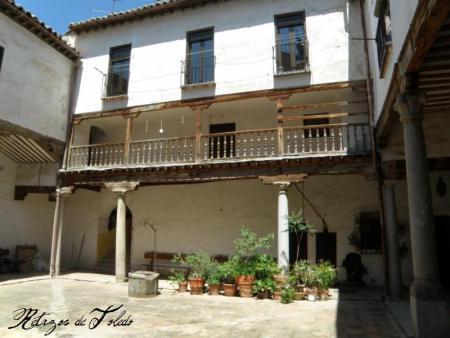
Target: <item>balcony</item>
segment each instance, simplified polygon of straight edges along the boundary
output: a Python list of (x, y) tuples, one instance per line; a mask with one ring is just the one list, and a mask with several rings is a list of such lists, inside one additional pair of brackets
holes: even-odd
[(274, 160), (286, 158), (297, 158), (365, 154), (371, 151), (369, 128), (368, 123), (337, 123), (333, 124), (250, 130), (182, 137), (152, 139), (118, 143), (108, 143), (78, 146), (69, 147), (67, 170), (76, 170), (102, 168), (147, 167), (166, 165), (238, 162), (248, 160)]
[(199, 86), (206, 86), (214, 84), (216, 59), (214, 55), (212, 55), (210, 51), (205, 52), (200, 52), (196, 53), (188, 54), (186, 60), (181, 61), (181, 87), (184, 88)]
[(282, 75), (293, 74), (301, 72), (309, 72), (308, 51), (308, 42), (305, 36), (301, 41), (287, 43), (283, 43), (275, 45), (273, 49), (273, 53), (275, 62), (275, 68), (274, 75)]

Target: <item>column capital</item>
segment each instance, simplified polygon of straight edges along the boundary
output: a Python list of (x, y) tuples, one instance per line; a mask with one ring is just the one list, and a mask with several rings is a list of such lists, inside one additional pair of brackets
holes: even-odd
[(394, 109), (399, 113), (401, 122), (404, 123), (408, 123), (418, 121), (422, 121), (423, 117), (422, 106), (423, 100), (421, 95), (417, 93), (405, 93), (397, 95), (396, 101), (394, 105)]
[(275, 182), (273, 183), (277, 188), (279, 192), (286, 192), (289, 187), (291, 183), (289, 182), (283, 181), (279, 181), (281, 182)]
[(61, 187), (56, 189), (56, 193), (61, 197), (66, 197), (74, 192), (74, 186), (69, 186), (65, 187)]
[(123, 181), (119, 182), (109, 182), (105, 183), (105, 187), (115, 193), (123, 195), (129, 191), (133, 191), (134, 190), (139, 186), (139, 182), (126, 181)]

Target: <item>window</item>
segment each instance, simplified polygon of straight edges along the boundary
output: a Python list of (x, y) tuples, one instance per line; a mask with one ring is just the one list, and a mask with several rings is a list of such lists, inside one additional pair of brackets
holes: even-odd
[(392, 39), (391, 36), (391, 28), (390, 7), (389, 0), (378, 0), (377, 2), (375, 14), (379, 17), (376, 36), (376, 40), (378, 57), (379, 68), (383, 71), (384, 66), (388, 53), (388, 48), (391, 44)]
[(307, 42), (305, 30), (305, 18), (304, 13), (297, 13), (288, 15), (278, 16), (275, 18), (276, 28), (276, 44), (275, 48), (276, 68), (278, 74), (288, 72), (305, 70), (307, 67)]
[[(330, 129), (325, 127), (319, 127), (315, 128), (314, 127), (310, 128), (305, 128), (305, 138), (314, 137), (312, 138), (319, 137), (323, 137), (330, 134)], [(303, 121), (304, 126), (314, 126), (327, 125), (330, 123), (328, 118), (316, 118), (312, 119), (307, 119)], [(327, 131), (326, 135), (325, 134), (325, 130)]]
[[(235, 135), (222, 135), (220, 136), (216, 136), (210, 137), (209, 144), (209, 158), (227, 158), (234, 157), (235, 153)], [(222, 124), (214, 124), (210, 125), (210, 134), (217, 134), (233, 132), (237, 129), (236, 128), (235, 123), (224, 123)]]
[(110, 63), (107, 84), (106, 96), (108, 97), (124, 95), (128, 94), (129, 75), (130, 61), (131, 45), (126, 45), (122, 46), (114, 47), (110, 49)]
[(381, 230), (380, 217), (378, 212), (362, 212), (359, 216), (359, 224), (361, 243), (361, 251), (364, 253), (378, 253), (382, 251), (381, 234)]
[(0, 72), (1, 70), (2, 64), (4, 52), (4, 47), (0, 46)]
[(214, 34), (213, 28), (204, 30), (188, 33), (188, 47), (185, 68), (185, 84), (195, 84), (213, 82), (214, 80), (214, 69), (215, 65), (214, 48), (214, 42), (213, 38)]

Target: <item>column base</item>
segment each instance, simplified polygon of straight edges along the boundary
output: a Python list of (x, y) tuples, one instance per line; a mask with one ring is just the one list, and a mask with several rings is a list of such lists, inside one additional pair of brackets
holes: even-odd
[(124, 275), (125, 276), (119, 275), (116, 274), (116, 282), (118, 283), (122, 283), (127, 282), (127, 277)]
[(449, 316), (443, 291), (440, 282), (436, 281), (419, 281), (415, 280), (410, 289), (410, 300), (412, 323), (417, 338), (443, 338), (450, 337), (450, 331)]

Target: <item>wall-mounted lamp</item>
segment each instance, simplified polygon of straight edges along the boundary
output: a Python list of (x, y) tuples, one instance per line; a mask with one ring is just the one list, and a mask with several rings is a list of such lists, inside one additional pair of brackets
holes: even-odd
[(438, 195), (442, 197), (444, 197), (447, 193), (447, 186), (441, 176), (440, 178), (439, 176), (438, 181), (436, 184), (436, 190)]

